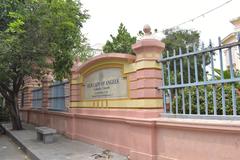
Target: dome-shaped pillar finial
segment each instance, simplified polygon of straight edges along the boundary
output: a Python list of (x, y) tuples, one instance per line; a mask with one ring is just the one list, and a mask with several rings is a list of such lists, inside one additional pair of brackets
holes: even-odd
[(161, 54), (165, 47), (165, 44), (159, 40), (155, 38), (152, 35), (151, 29), (150, 25), (146, 24), (143, 28), (144, 36), (140, 39), (142, 40), (137, 41), (136, 43), (132, 45), (132, 48), (136, 55), (136, 61), (147, 60), (159, 60)]
[(144, 24), (143, 30), (145, 35), (151, 35), (152, 34), (150, 25), (146, 24), (145, 26)]

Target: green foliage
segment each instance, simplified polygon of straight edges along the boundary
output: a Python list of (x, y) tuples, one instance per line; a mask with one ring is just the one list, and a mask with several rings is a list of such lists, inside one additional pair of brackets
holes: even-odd
[[(12, 79), (12, 77), (5, 77), (14, 73), (10, 66), (22, 71), (22, 75), (39, 76), (44, 74), (43, 70), (47, 68), (52, 68), (57, 79), (60, 79), (68, 77), (73, 61), (74, 56), (77, 55), (81, 57), (81, 51), (85, 51), (83, 57), (87, 57), (86, 39), (81, 32), (82, 25), (89, 17), (86, 10), (82, 10), (82, 4), (72, 0), (55, 0), (47, 1), (49, 0), (36, 1), (32, 0), (18, 1), (5, 1), (1, 0), (1, 4), (5, 4), (0, 9), (4, 11), (1, 17), (1, 24), (5, 24), (0, 33), (0, 52), (1, 56), (0, 59), (1, 63), (0, 79), (3, 80)], [(51, 60), (53, 63), (47, 63), (47, 60)]]
[[(189, 112), (189, 92), (190, 90), (191, 96), (192, 114), (197, 114), (197, 100), (196, 87), (191, 87), (190, 89), (188, 88), (184, 89), (185, 98), (184, 96), (186, 112), (187, 115)], [(225, 84), (224, 87), (225, 93), (226, 113), (228, 115), (232, 115), (233, 113), (232, 105), (233, 107), (232, 98), (232, 86), (229, 84)], [(209, 115), (213, 115), (214, 114), (213, 95), (213, 86), (207, 86), (206, 88), (207, 92), (208, 106), (208, 113)], [(216, 86), (216, 97), (217, 113), (218, 115), (222, 115), (222, 89), (221, 84), (217, 85)], [(200, 108), (200, 112), (201, 114), (205, 114), (205, 94), (204, 87), (202, 86), (200, 87), (199, 88), (199, 96)], [(179, 113), (182, 113), (182, 95), (179, 89), (178, 98)], [(240, 114), (240, 98), (238, 95), (237, 98), (237, 114)], [(176, 113), (176, 96), (175, 96), (173, 104), (173, 112)]]
[(9, 21), (13, 20), (12, 19), (9, 15), (9, 11), (15, 12), (18, 6), (19, 2), (19, 0), (11, 0), (7, 1), (5, 0), (0, 0), (0, 14), (1, 12), (0, 17), (0, 31), (3, 31), (7, 29)]
[(86, 10), (82, 10), (82, 4), (73, 0), (7, 0), (9, 1), (0, 0), (0, 12), (1, 10), (0, 22), (0, 92), (11, 106), (15, 106), (9, 112), (15, 116), (18, 114), (17, 107), (16, 98), (20, 88), (23, 84), (23, 78), (26, 76), (31, 76), (38, 79), (50, 69), (52, 69), (57, 80), (68, 77), (72, 66), (74, 57), (77, 56), (81, 56), (81, 52), (84, 51), (84, 58), (88, 57), (86, 50), (87, 43), (85, 38), (81, 31), (83, 24), (89, 17)]
[[(197, 50), (199, 47), (200, 35), (198, 31), (193, 30), (189, 30), (179, 29), (177, 30), (172, 29), (168, 30), (164, 30), (165, 38), (161, 40), (166, 44), (166, 48), (164, 53), (163, 54), (163, 58), (167, 57), (167, 53), (168, 51), (170, 57), (174, 55), (174, 51), (175, 51), (177, 56), (179, 54), (179, 50), (181, 47), (182, 54), (184, 54), (188, 52), (193, 52), (194, 48), (193, 45)], [(183, 58), (182, 60), (183, 64), (183, 77), (184, 83), (188, 83), (188, 65), (187, 58)], [(200, 57), (198, 54), (197, 59), (198, 77), (199, 81), (203, 79), (202, 58), (202, 54)], [(190, 72), (191, 76), (190, 78), (191, 82), (195, 82), (195, 73), (194, 58), (192, 55), (190, 58)], [(177, 76), (177, 80), (179, 84), (181, 79), (180, 64), (180, 60), (176, 60)], [(171, 78), (171, 82), (174, 83), (174, 64), (172, 60), (170, 64)], [(206, 65), (210, 64), (210, 55), (209, 53), (205, 53), (206, 61)]]
[(118, 29), (118, 33), (116, 37), (115, 37), (112, 35), (110, 35), (112, 40), (108, 40), (104, 46), (103, 45), (103, 49), (104, 53), (109, 53), (113, 52), (122, 53), (134, 54), (132, 49), (131, 47), (136, 41), (136, 37), (132, 37), (128, 32), (125, 26), (121, 23)]
[[(196, 87), (193, 87), (189, 88), (185, 88), (184, 91), (185, 98), (184, 96), (186, 112), (188, 115), (189, 111), (189, 91), (191, 95), (191, 98), (192, 114), (197, 114), (197, 98)], [(233, 114), (232, 91), (232, 85), (230, 84), (225, 84), (224, 87), (225, 98), (226, 112), (227, 115), (231, 115)], [(208, 112), (209, 116), (214, 114), (213, 86), (211, 85), (207, 85), (209, 86), (206, 86), (208, 105)], [(218, 116), (223, 114), (222, 107), (222, 86), (223, 85), (219, 84), (215, 86), (216, 88), (216, 98), (217, 112)], [(204, 86), (200, 86), (199, 89), (199, 96), (200, 112), (201, 114), (205, 114), (205, 91)], [(178, 90), (178, 99), (179, 113), (182, 113), (182, 97), (181, 90)], [(217, 69), (214, 69), (215, 73), (215, 79), (220, 81), (221, 77), (221, 70)], [(224, 71), (223, 72), (223, 78), (226, 79), (230, 79), (231, 77), (230, 70), (226, 70)], [(237, 92), (236, 91), (237, 100), (237, 114), (240, 114), (240, 95), (237, 94)], [(176, 100), (175, 91), (171, 94), (174, 95), (173, 110), (174, 113), (176, 113)], [(235, 86), (236, 90), (240, 90), (240, 83), (235, 83)], [(234, 74), (235, 77), (240, 77), (240, 73), (235, 71)]]
[[(223, 78), (226, 79), (230, 79), (231, 77), (230, 70), (226, 70), (224, 71), (223, 72)], [(215, 74), (215, 78), (218, 80), (222, 79), (221, 78), (221, 70), (220, 69), (216, 69), (215, 67), (214, 72), (218, 74), (216, 76)]]
[(75, 50), (76, 55), (74, 56), (77, 57), (78, 57), (81, 62), (83, 62), (94, 56), (94, 54), (93, 50), (90, 46), (89, 43), (84, 42), (84, 41), (88, 41), (87, 40), (83, 40), (83, 42), (81, 45), (80, 48), (82, 49), (76, 52)]
[[(49, 2), (40, 3), (38, 2), (33, 2), (33, 7), (36, 7), (36, 11), (30, 15), (29, 28), (29, 37), (36, 36), (37, 41), (40, 34), (43, 43), (41, 49), (43, 51), (47, 53), (52, 57), (54, 73), (57, 79), (61, 79), (66, 77), (69, 75), (73, 60), (74, 55), (78, 53), (83, 49), (82, 45), (84, 44), (86, 39), (82, 34), (80, 30), (82, 27), (82, 23), (89, 17), (86, 13), (86, 11), (81, 9), (81, 4), (76, 2), (72, 0), (53, 0)], [(36, 46), (35, 44), (31, 46)]]
[[(195, 44), (197, 48), (199, 46), (200, 36), (199, 32), (195, 30), (177, 29), (166, 29), (168, 30), (164, 30), (163, 32), (166, 37), (162, 39), (162, 42), (164, 42), (166, 46), (165, 50), (170, 52), (171, 55), (175, 49), (176, 51), (180, 50), (178, 49), (181, 48), (183, 53), (186, 53), (187, 51), (187, 46), (193, 46), (193, 44)], [(190, 53), (192, 50), (193, 52), (192, 48), (189, 48)]]
[[(223, 73), (223, 78), (226, 79), (231, 79), (231, 73), (230, 69), (226, 69), (228, 70), (224, 70)], [(214, 69), (215, 75), (215, 79), (220, 80), (221, 78), (221, 70), (216, 68)], [(233, 70), (233, 73), (234, 77), (240, 77), (240, 71), (236, 70)], [(211, 77), (211, 74), (210, 75)]]

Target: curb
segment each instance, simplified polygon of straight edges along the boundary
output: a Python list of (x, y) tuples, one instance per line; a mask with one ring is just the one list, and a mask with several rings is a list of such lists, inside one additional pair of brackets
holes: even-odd
[(6, 135), (12, 139), (14, 143), (18, 145), (20, 148), (21, 146), (21, 149), (28, 157), (29, 158), (32, 160), (41, 160), (40, 158), (36, 156), (32, 151), (31, 153), (31, 150), (25, 146), (22, 142), (17, 139), (18, 138), (13, 135), (15, 134), (12, 134), (10, 130), (3, 125), (5, 124), (0, 124), (0, 126), (4, 131)]

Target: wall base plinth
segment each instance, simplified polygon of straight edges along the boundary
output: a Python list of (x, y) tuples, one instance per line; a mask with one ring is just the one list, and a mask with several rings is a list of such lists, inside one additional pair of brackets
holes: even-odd
[[(102, 110), (98, 112), (94, 109), (88, 109), (72, 110), (69, 112), (64, 113), (50, 111), (32, 110), (25, 110), (21, 110), (21, 117), (23, 121), (37, 125), (43, 125), (57, 129), (58, 132), (72, 139), (77, 139), (91, 144), (95, 144), (102, 147), (119, 153), (127, 156), (132, 160), (203, 160), (234, 160), (240, 157), (240, 140), (239, 136), (240, 132), (240, 122), (209, 120), (200, 120), (180, 119), (156, 117), (155, 114), (142, 114), (146, 111), (135, 110), (136, 114), (134, 115), (134, 111), (130, 111), (125, 113), (119, 110)], [(153, 115), (152, 118), (148, 115)]]

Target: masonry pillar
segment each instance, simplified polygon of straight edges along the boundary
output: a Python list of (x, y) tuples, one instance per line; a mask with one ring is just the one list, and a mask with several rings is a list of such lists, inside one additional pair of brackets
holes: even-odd
[[(69, 110), (70, 112), (74, 112), (70, 107), (72, 102), (76, 102), (80, 101), (81, 88), (80, 85), (80, 80), (79, 71), (78, 73), (79, 66), (83, 63), (81, 63), (79, 58), (78, 57), (75, 61), (71, 70), (71, 79), (69, 83), (70, 90), (69, 88), (70, 94), (69, 92), (70, 97), (69, 102), (70, 100), (69, 106)], [(73, 139), (76, 133), (75, 129), (76, 127), (75, 121), (76, 121), (74, 117), (72, 117), (68, 122), (67, 127), (68, 129), (66, 133), (65, 134), (69, 137)]]
[(78, 102), (80, 99), (81, 88), (80, 87), (80, 78), (78, 70), (79, 66), (83, 63), (81, 63), (79, 58), (77, 58), (71, 70), (71, 75), (72, 73), (70, 84), (70, 101), (73, 102)]
[(31, 78), (33, 77), (28, 76), (26, 77), (24, 77), (24, 85), (22, 89), (21, 90), (20, 94), (18, 96), (18, 100), (21, 112), (20, 111), (21, 120), (27, 122), (29, 122), (29, 112), (32, 107), (32, 91), (35, 87), (39, 86), (39, 81), (36, 79)]
[(47, 111), (49, 107), (49, 100), (48, 102), (49, 98), (49, 87), (53, 80), (53, 77), (50, 72), (49, 74), (45, 75), (42, 80), (42, 109), (45, 111)]
[[(165, 44), (158, 40), (154, 38), (151, 33), (151, 29), (149, 25), (145, 25), (143, 30), (145, 34), (142, 39), (135, 43), (132, 48), (136, 54), (136, 63), (135, 61), (136, 71), (129, 74), (129, 78), (130, 82), (130, 97), (133, 99), (142, 99), (146, 100), (153, 99), (157, 99), (155, 106), (148, 106), (152, 108), (156, 107), (159, 112), (155, 113), (160, 113), (163, 107), (162, 95), (161, 95), (160, 91), (156, 88), (160, 86), (162, 82), (162, 73), (160, 65), (156, 61), (160, 59), (160, 56), (165, 48)], [(157, 160), (157, 152), (156, 150), (157, 146), (156, 141), (157, 143), (156, 134), (156, 124), (152, 121), (144, 125), (140, 123), (130, 122), (131, 132), (130, 154), (129, 155), (130, 159), (135, 160)], [(149, 111), (150, 109), (146, 110)]]
[(25, 77), (24, 80), (24, 84), (25, 84), (21, 92), (21, 94), (22, 94), (24, 95), (19, 95), (20, 104), (23, 104), (23, 106), (20, 105), (21, 107), (25, 109), (29, 109), (32, 108), (32, 91), (33, 89), (37, 84), (36, 80), (32, 79), (32, 77), (28, 76), (29, 77)]
[(132, 48), (136, 55), (136, 64), (137, 68), (136, 72), (132, 73), (131, 73), (130, 77), (131, 89), (130, 87), (131, 92), (130, 97), (132, 98), (143, 99), (162, 98), (161, 92), (155, 88), (160, 86), (162, 82), (162, 77), (160, 64), (155, 61), (159, 59), (165, 47), (165, 44), (155, 38), (154, 37), (151, 32), (151, 29), (149, 25), (145, 25), (143, 31), (144, 31), (144, 35), (141, 40), (137, 41), (136, 43), (132, 45)]

